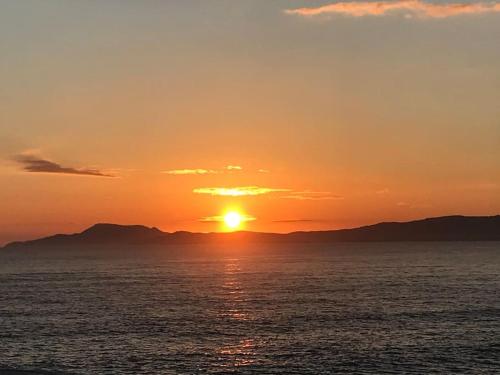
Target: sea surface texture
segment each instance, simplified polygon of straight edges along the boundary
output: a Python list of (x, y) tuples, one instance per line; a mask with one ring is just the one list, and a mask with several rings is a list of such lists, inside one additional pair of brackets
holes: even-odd
[(0, 374), (15, 370), (30, 370), (36, 373), (73, 374), (330, 374), (342, 373), (373, 374), (409, 373), (418, 374), (442, 373), (487, 374), (500, 373), (500, 243), (490, 242), (450, 243), (411, 243), (258, 245), (229, 247), (193, 246), (155, 248), (14, 250), (0, 252)]

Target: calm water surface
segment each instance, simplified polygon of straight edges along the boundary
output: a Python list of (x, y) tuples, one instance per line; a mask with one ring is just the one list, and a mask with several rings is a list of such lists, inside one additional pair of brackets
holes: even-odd
[(252, 247), (224, 248), (194, 246), (136, 249), (107, 249), (51, 251), (0, 251), (0, 369), (32, 370), (68, 374), (247, 374), (416, 373), (500, 373), (500, 243), (479, 243), (419, 243), (304, 245), (261, 245)]

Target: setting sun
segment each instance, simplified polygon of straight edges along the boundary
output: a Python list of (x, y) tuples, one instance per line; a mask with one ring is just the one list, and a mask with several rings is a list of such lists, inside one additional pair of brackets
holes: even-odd
[(243, 229), (247, 222), (255, 221), (256, 219), (254, 216), (248, 215), (242, 211), (236, 208), (232, 207), (226, 209), (223, 214), (215, 216), (209, 216), (198, 219), (202, 222), (213, 222), (220, 223), (223, 231), (232, 231), (239, 230)]
[(243, 220), (243, 216), (239, 213), (234, 211), (230, 211), (224, 215), (224, 222), (227, 227), (231, 229), (236, 229), (241, 226), (241, 224)]

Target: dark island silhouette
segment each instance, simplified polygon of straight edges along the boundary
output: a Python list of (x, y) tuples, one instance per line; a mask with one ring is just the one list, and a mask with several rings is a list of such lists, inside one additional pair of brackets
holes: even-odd
[(219, 232), (209, 233), (196, 233), (181, 231), (172, 233), (164, 232), (159, 229), (138, 225), (97, 224), (80, 233), (70, 234), (61, 234), (34, 240), (7, 244), (3, 249), (83, 246), (102, 245), (156, 245), (243, 242), (292, 243), (369, 242), (400, 241), (500, 241), (500, 215), (494, 216), (450, 216), (431, 218), (407, 222), (386, 222), (350, 229), (319, 231), (305, 231), (293, 232), (285, 234), (242, 231), (223, 233)]

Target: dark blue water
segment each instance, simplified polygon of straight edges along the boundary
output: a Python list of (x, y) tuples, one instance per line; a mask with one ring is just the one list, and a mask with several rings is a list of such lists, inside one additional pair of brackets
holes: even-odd
[(265, 246), (233, 248), (173, 247), (141, 249), (108, 249), (22, 252), (12, 251), (0, 253), (0, 369), (30, 370), (72, 374), (248, 374), (415, 373), (500, 373), (500, 243), (410, 243)]

